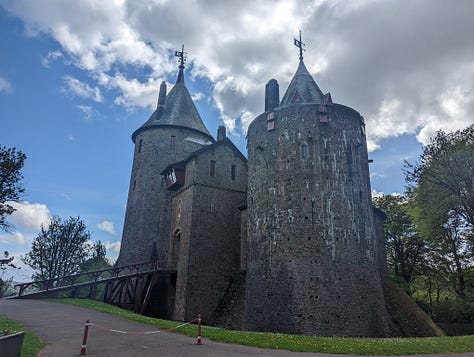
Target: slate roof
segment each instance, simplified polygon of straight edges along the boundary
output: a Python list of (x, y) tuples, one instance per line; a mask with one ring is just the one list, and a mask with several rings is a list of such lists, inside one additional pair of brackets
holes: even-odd
[(282, 107), (294, 104), (303, 103), (307, 103), (324, 104), (325, 100), (325, 96), (316, 83), (311, 75), (305, 67), (303, 60), (300, 60), (297, 70), (285, 94), (282, 99), (281, 104)]
[(153, 127), (168, 126), (172, 126), (183, 127), (193, 129), (207, 135), (213, 143), (214, 139), (209, 132), (203, 122), (185, 85), (184, 78), (183, 68), (180, 68), (176, 83), (166, 97), (165, 106), (158, 106), (157, 108), (146, 122), (132, 134), (132, 140), (135, 141), (135, 138), (138, 133)]

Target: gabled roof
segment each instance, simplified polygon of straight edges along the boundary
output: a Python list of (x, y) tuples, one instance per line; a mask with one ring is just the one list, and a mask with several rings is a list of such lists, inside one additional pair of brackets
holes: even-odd
[(164, 126), (171, 126), (182, 127), (192, 129), (207, 135), (211, 141), (215, 141), (205, 126), (185, 85), (184, 78), (183, 68), (180, 66), (178, 77), (176, 83), (166, 97), (164, 106), (158, 106), (147, 122), (134, 132), (131, 139), (134, 141), (137, 134), (142, 131), (150, 128)]
[(167, 166), (159, 175), (163, 175), (167, 173), (170, 169), (174, 167), (183, 165), (188, 163), (192, 159), (208, 151), (216, 148), (223, 145), (228, 145), (236, 154), (242, 161), (247, 162), (247, 160), (245, 157), (229, 138), (225, 138), (194, 152), (184, 160), (177, 162)]
[(297, 70), (281, 102), (281, 106), (288, 106), (294, 104), (304, 103), (321, 104), (325, 104), (325, 97), (324, 95), (305, 66), (303, 60), (300, 60)]

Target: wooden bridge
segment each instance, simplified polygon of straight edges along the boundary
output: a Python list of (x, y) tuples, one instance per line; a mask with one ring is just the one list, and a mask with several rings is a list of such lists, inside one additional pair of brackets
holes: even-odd
[(174, 280), (176, 275), (176, 271), (163, 269), (159, 261), (155, 261), (86, 272), (57, 278), (24, 283), (14, 285), (18, 290), (18, 295), (11, 297), (12, 299), (33, 298), (78, 297), (100, 300), (104, 302), (144, 314), (150, 301), (153, 289), (159, 279)]

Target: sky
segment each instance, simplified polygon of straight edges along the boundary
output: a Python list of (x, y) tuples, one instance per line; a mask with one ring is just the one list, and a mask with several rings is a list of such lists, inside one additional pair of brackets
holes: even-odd
[[(304, 63), (324, 93), (330, 92), (334, 102), (353, 107), (365, 117), (369, 151), (371, 182), (374, 194), (404, 193), (403, 161), (414, 163), (437, 130), (451, 131), (466, 127), (474, 122), (474, 2), (469, 0), (395, 0), (373, 1), (242, 0), (230, 1), (208, 0), (75, 0), (0, 0), (0, 145), (19, 149), (28, 155), (23, 170), (25, 192), (9, 221), (16, 226), (12, 233), (0, 232), (0, 252), (8, 250), (20, 266), (20, 257), (30, 250), (32, 241), (53, 216), (82, 218), (91, 232), (91, 240), (105, 243), (109, 258), (114, 261), (119, 251), (134, 149), (131, 134), (148, 119), (156, 107), (160, 82), (165, 80), (169, 90), (177, 78), (178, 64), (173, 52), (184, 44), (187, 55), (185, 81), (206, 126), (215, 135), (218, 125), (225, 125), (231, 139), (246, 156), (246, 131), (249, 124), (264, 108), (264, 86), (272, 77), (278, 80), (282, 97), (298, 65), (298, 49), (292, 44), (300, 29), (305, 46)], [(17, 281), (29, 281), (32, 271), (25, 267), (13, 273)]]

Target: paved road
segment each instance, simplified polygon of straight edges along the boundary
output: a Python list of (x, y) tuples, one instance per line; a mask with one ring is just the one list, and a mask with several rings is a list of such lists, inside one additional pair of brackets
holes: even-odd
[[(124, 331), (153, 331), (157, 328), (138, 323), (116, 316), (78, 307), (58, 303), (35, 300), (4, 300), (0, 301), (0, 314), (8, 317), (23, 324), (26, 328), (40, 337), (48, 345), (40, 352), (42, 357), (55, 356), (53, 357), (78, 356), (80, 352), (85, 319), (89, 319), (97, 324)], [(169, 332), (143, 335), (120, 334), (91, 327), (86, 352), (87, 356), (122, 356), (127, 357), (140, 356), (188, 356), (197, 357), (204, 356), (208, 357), (221, 356), (237, 357), (248, 356), (277, 356), (304, 357), (308, 356), (329, 357), (340, 357), (345, 355), (300, 353), (276, 350), (267, 350), (237, 345), (215, 342), (204, 339), (202, 345), (196, 345), (196, 339), (191, 337)], [(431, 355), (431, 357), (454, 356), (473, 357), (474, 353), (469, 354)]]

